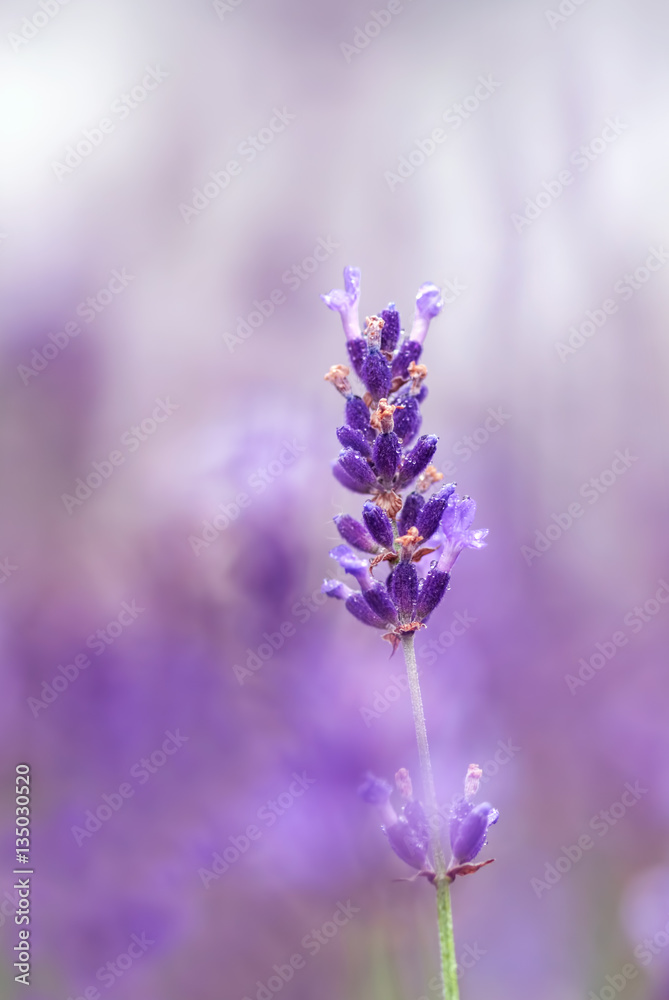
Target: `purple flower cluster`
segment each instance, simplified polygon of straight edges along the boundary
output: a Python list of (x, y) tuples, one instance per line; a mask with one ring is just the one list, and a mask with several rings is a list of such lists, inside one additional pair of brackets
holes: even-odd
[[(346, 573), (354, 577), (359, 589), (354, 590), (339, 580), (325, 580), (322, 590), (325, 594), (345, 601), (346, 608), (363, 623), (383, 630), (395, 647), (403, 635), (422, 627), (443, 597), (449, 583), (451, 568), (463, 548), (482, 548), (488, 530), (471, 528), (476, 506), (472, 499), (456, 495), (455, 484), (443, 485), (427, 498), (426, 493), (444, 478), (432, 463), (439, 439), (434, 435), (419, 435), (422, 418), (419, 406), (427, 396), (427, 367), (418, 363), (429, 324), (444, 307), (439, 290), (434, 284), (422, 284), (416, 298), (416, 312), (409, 335), (402, 337), (399, 313), (392, 302), (379, 316), (368, 317), (361, 332), (358, 312), (360, 269), (348, 267), (344, 271), (344, 287), (322, 296), (328, 307), (341, 313), (350, 363), (365, 388), (363, 396), (354, 394), (349, 381), (350, 368), (343, 365), (333, 366), (325, 377), (345, 398), (344, 424), (336, 430), (341, 449), (332, 471), (342, 486), (370, 497), (363, 505), (362, 522), (344, 513), (333, 519), (344, 542), (329, 553)], [(386, 562), (390, 571), (384, 580), (375, 579), (373, 570)], [(435, 557), (427, 568), (422, 559), (434, 553)]]
[[(413, 798), (411, 781), (407, 770), (403, 768), (395, 776), (396, 786), (404, 802), (401, 812), (397, 814), (390, 801), (392, 787), (387, 781), (368, 774), (359, 789), (359, 794), (366, 803), (377, 806), (381, 815), (382, 827), (392, 849), (402, 861), (431, 879), (434, 875), (434, 865), (430, 850), (429, 824), (423, 805)], [(454, 800), (449, 817), (449, 832), (452, 855), (447, 874), (452, 881), (457, 875), (469, 874), (490, 863), (492, 859), (478, 864), (471, 864), (486, 844), (488, 828), (498, 821), (498, 811), (486, 802), (475, 806), (472, 801), (477, 791), (482, 773), (477, 764), (470, 764), (465, 780), (465, 793)]]

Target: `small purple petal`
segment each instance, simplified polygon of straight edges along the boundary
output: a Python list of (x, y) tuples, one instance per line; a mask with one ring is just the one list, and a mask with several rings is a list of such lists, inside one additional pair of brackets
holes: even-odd
[(364, 592), (364, 596), (372, 610), (384, 621), (393, 625), (398, 623), (398, 615), (397, 610), (389, 595), (385, 585), (380, 582), (375, 582)]
[[(455, 823), (453, 816), (451, 820), (450, 836), (453, 855), (458, 864), (468, 863), (474, 859), (485, 845), (488, 827), (497, 821), (500, 813), (488, 803), (482, 803), (475, 807), (468, 803), (463, 803), (460, 807), (458, 816)], [(468, 815), (462, 815), (465, 811), (463, 806), (469, 806)]]
[(377, 485), (375, 477), (367, 461), (360, 455), (351, 449), (345, 449), (340, 455), (335, 467), (341, 468), (351, 481), (355, 484), (353, 488), (361, 492), (368, 492)]
[(388, 802), (393, 787), (383, 779), (375, 777), (373, 774), (368, 772), (365, 776), (363, 783), (358, 787), (358, 794), (367, 804), (374, 805), (383, 805)]
[(400, 442), (396, 433), (393, 431), (379, 434), (374, 444), (373, 460), (378, 476), (388, 488), (392, 483), (402, 454)]
[(433, 458), (437, 448), (438, 438), (434, 435), (423, 435), (416, 444), (406, 456), (399, 470), (396, 486), (397, 491), (403, 489), (425, 470)]
[(402, 562), (397, 565), (390, 578), (390, 593), (402, 619), (408, 621), (413, 620), (414, 610), (418, 595), (418, 577), (415, 564), (408, 562)]
[(341, 427), (337, 428), (336, 435), (343, 448), (351, 448), (360, 454), (365, 457), (371, 457), (372, 450), (363, 432), (350, 427), (346, 424)]
[(391, 352), (395, 350), (400, 334), (400, 318), (398, 313), (392, 304), (387, 309), (382, 311), (381, 316), (384, 322), (384, 325), (382, 333), (381, 346), (382, 351)]
[(329, 554), (331, 558), (335, 559), (343, 570), (355, 577), (363, 590), (372, 583), (369, 566), (366, 560), (362, 559), (358, 556), (346, 545), (340, 544), (331, 550)]
[(330, 293), (321, 295), (321, 298), (329, 308), (339, 312), (341, 316), (347, 340), (352, 340), (361, 336), (358, 314), (358, 304), (360, 284), (360, 269), (347, 266), (344, 270), (344, 279), (345, 289), (333, 289)]
[(475, 502), (469, 497), (460, 499), (457, 494), (453, 494), (450, 498), (441, 520), (444, 537), (444, 546), (439, 561), (439, 570), (449, 572), (463, 548), (481, 548), (485, 546), (485, 539), (488, 533), (488, 529), (473, 529), (469, 527), (474, 517), (476, 508)]
[(385, 548), (392, 549), (394, 544), (394, 540), (392, 523), (386, 512), (378, 506), (370, 501), (367, 501), (363, 507), (363, 518), (366, 527), (373, 539)]
[(374, 612), (361, 593), (355, 593), (347, 599), (345, 605), (348, 611), (361, 622), (369, 626), (385, 630), (388, 624)]
[(422, 345), (416, 340), (405, 340), (400, 347), (392, 363), (392, 376), (406, 378), (408, 374), (408, 370), (409, 366), (412, 361), (417, 362), (420, 357), (422, 350)]
[(374, 400), (388, 397), (391, 386), (391, 373), (389, 364), (378, 349), (370, 349), (362, 367), (361, 378)]
[(345, 289), (351, 300), (357, 302), (359, 298), (361, 273), (360, 268), (349, 266), (345, 266), (343, 273), (344, 277)]
[(325, 579), (321, 587), (321, 592), (328, 596), (342, 600), (346, 600), (356, 592), (354, 591), (341, 581), (330, 579)]
[(398, 528), (400, 536), (406, 534), (410, 528), (415, 526), (420, 513), (425, 504), (425, 500), (423, 496), (417, 492), (413, 492), (406, 497), (398, 518)]
[(372, 554), (378, 553), (378, 546), (364, 525), (348, 514), (342, 514), (336, 516), (333, 520), (342, 538), (351, 545), (360, 550)]
[(429, 827), (422, 805), (418, 802), (409, 802), (403, 809), (397, 822), (387, 827), (385, 831), (392, 849), (405, 863), (418, 870), (431, 869), (428, 853), (429, 843)]
[(420, 588), (416, 606), (416, 619), (421, 621), (429, 616), (441, 601), (446, 591), (450, 578), (449, 574), (438, 570), (435, 563), (428, 572)]
[(421, 285), (416, 298), (416, 312), (410, 336), (411, 341), (423, 344), (431, 319), (435, 318), (441, 311), (444, 305), (439, 288), (431, 282)]

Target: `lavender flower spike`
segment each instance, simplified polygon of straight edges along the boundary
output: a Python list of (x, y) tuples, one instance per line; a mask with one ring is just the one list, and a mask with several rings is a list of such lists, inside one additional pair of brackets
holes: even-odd
[(351, 267), (344, 267), (344, 281), (345, 289), (333, 289), (329, 294), (322, 294), (321, 298), (329, 308), (340, 313), (347, 341), (361, 337), (361, 333), (358, 310), (361, 272), (359, 268)]
[[(404, 802), (396, 811), (391, 801), (391, 785), (369, 774), (359, 791), (365, 801), (379, 810), (385, 834), (394, 853), (436, 889), (442, 981), (441, 1000), (457, 1000), (459, 995), (449, 887), (457, 876), (472, 874), (491, 861), (472, 863), (485, 844), (488, 830), (499, 814), (489, 803), (473, 804), (482, 772), (475, 764), (468, 769), (464, 792), (453, 804), (449, 824), (452, 858), (446, 861), (415, 647), (415, 634), (426, 626), (450, 585), (450, 572), (462, 548), (482, 548), (488, 530), (471, 528), (476, 506), (471, 498), (457, 496), (454, 483), (434, 488), (445, 478), (433, 462), (438, 442), (437, 435), (420, 435), (422, 420), (421, 407), (427, 396), (427, 366), (419, 362), (429, 324), (444, 309), (440, 289), (432, 283), (422, 284), (416, 297), (416, 314), (408, 337), (402, 333), (399, 313), (392, 302), (384, 312), (369, 315), (361, 333), (358, 311), (360, 270), (348, 266), (344, 272), (344, 286), (320, 297), (342, 317), (350, 363), (363, 388), (354, 389), (348, 379), (350, 367), (335, 364), (325, 377), (345, 400), (345, 415), (336, 433), (342, 449), (331, 470), (341, 484), (358, 495), (366, 494), (361, 521), (346, 513), (334, 518), (341, 537), (361, 554), (342, 544), (330, 552), (343, 570), (357, 579), (356, 591), (337, 579), (324, 581), (323, 593), (344, 601), (347, 611), (365, 625), (381, 630), (395, 653), (400, 646), (404, 655), (420, 765), (424, 806), (414, 799), (410, 777), (403, 767), (395, 775), (397, 791)], [(434, 558), (427, 567), (425, 560), (434, 553)]]
[(431, 319), (435, 318), (442, 311), (444, 303), (439, 288), (431, 283), (425, 283), (419, 289), (416, 299), (416, 312), (409, 339), (423, 345)]

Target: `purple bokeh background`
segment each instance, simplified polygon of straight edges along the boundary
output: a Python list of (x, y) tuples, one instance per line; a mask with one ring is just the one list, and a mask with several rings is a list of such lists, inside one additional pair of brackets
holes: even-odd
[[(346, 355), (338, 319), (319, 302), (349, 263), (362, 267), (362, 315), (396, 302), (407, 325), (417, 287), (428, 279), (443, 286), (448, 305), (429, 333), (423, 358), (430, 371), (423, 429), (441, 436), (437, 465), (478, 501), (477, 525), (491, 529), (487, 549), (460, 557), (449, 595), (417, 642), (440, 800), (450, 802), (471, 760), (485, 767), (484, 793), (501, 809), (488, 852), (497, 862), (453, 890), (463, 997), (570, 999), (613, 994), (663, 1000), (669, 995), (669, 741), (667, 495), (669, 205), (666, 198), (669, 10), (657, 0), (479, 4), (410, 0), (390, 4), (278, 2), (11, 3), (2, 6), (0, 271), (2, 286), (1, 746), (4, 826), (0, 840), (1, 995), (71, 1000), (93, 989), (127, 1000), (313, 1000), (433, 1000), (436, 963), (433, 893), (389, 852), (374, 816), (354, 795), (362, 772), (418, 771), (408, 695), (400, 691), (401, 658), (318, 591), (336, 538), (332, 515), (360, 507), (328, 474), (342, 402), (321, 377)], [(14, 770), (21, 760), (33, 769), (32, 986), (13, 983)], [(119, 975), (97, 973), (127, 951), (134, 936), (147, 943)], [(97, 830), (75, 833), (107, 800), (119, 805)], [(349, 906), (350, 920), (319, 945), (316, 932)], [(235, 843), (243, 850), (224, 872), (213, 873), (214, 859)], [(68, 501), (97, 464), (100, 484)], [(298, 954), (290, 981), (267, 983)], [(619, 816), (626, 784), (643, 791)], [(574, 844), (587, 834), (593, 843), (578, 861)]]

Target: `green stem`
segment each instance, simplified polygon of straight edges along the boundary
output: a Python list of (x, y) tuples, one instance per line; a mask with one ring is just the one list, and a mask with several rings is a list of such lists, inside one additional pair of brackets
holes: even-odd
[(430, 844), (435, 866), (437, 895), (437, 912), (444, 1000), (458, 1000), (459, 996), (450, 894), (450, 882), (446, 875), (447, 867), (439, 834), (440, 827), (437, 800), (432, 769), (427, 732), (414, 644), (414, 633), (402, 636), (402, 643), (406, 666), (416, 734), (422, 780), (430, 830)]

